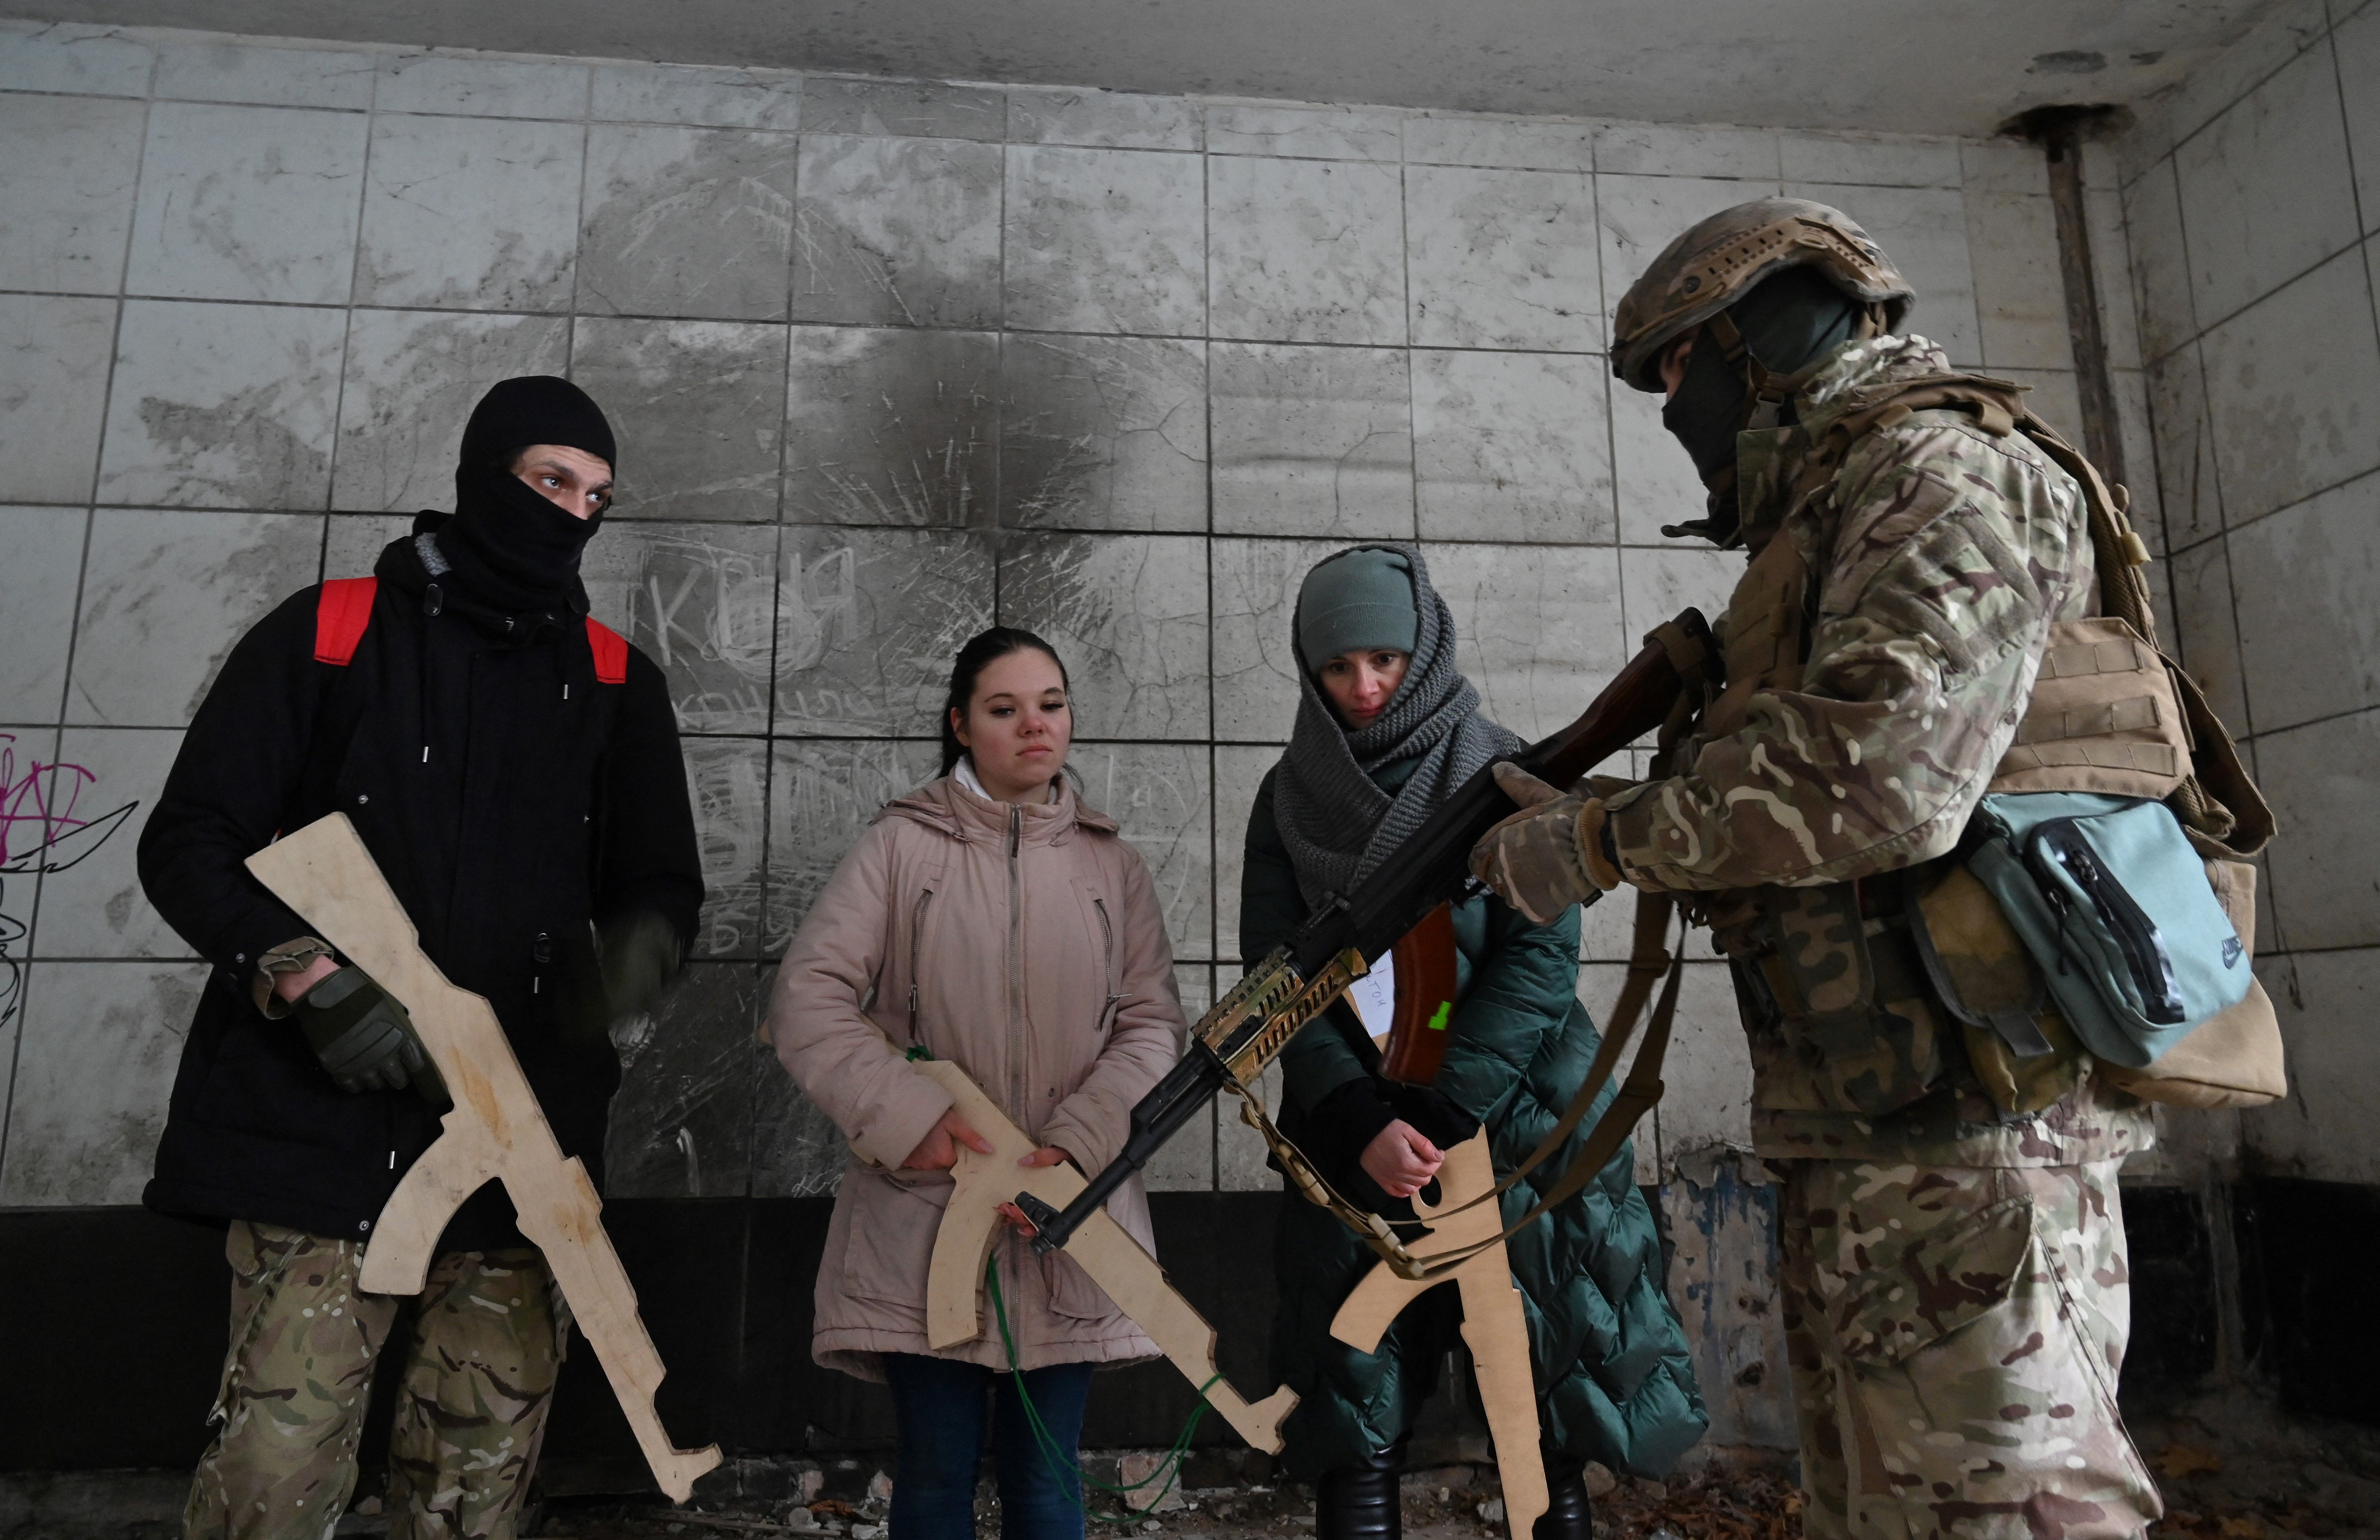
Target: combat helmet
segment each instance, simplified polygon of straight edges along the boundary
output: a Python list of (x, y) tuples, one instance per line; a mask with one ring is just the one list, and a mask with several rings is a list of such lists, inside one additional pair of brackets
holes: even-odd
[(1855, 300), (1875, 309), (1871, 333), (1896, 330), (1912, 307), (1914, 294), (1892, 262), (1856, 223), (1832, 207), (1803, 200), (1767, 198), (1734, 206), (1702, 221), (1672, 241), (1621, 298), (1614, 316), (1611, 355), (1615, 375), (1641, 392), (1661, 392), (1658, 359), (1670, 342), (1717, 316), (1763, 280), (1793, 266), (1812, 266)]

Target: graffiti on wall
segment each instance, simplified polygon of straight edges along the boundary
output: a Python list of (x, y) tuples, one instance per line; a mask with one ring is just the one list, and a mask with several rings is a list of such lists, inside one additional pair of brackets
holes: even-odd
[(17, 736), (0, 733), (0, 1029), (13, 1022), (21, 1000), (23, 978), (22, 945), (30, 931), (30, 900), (39, 876), (67, 870), (90, 856), (124, 826), (139, 805), (136, 801), (87, 815), (83, 809), (105, 800), (94, 795), (98, 776), (84, 766), (18, 758)]

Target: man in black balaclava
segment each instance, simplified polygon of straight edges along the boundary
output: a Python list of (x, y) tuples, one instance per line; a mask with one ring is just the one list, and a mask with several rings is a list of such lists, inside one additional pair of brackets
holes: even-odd
[[(249, 876), (243, 860), (276, 836), (337, 810), (350, 818), (444, 976), (490, 1000), (562, 1146), (600, 1182), (606, 1110), (620, 1075), (608, 1025), (650, 1004), (692, 938), (703, 884), (674, 713), (663, 675), (641, 652), (590, 618), (578, 562), (608, 503), (617, 448), (598, 406), (569, 382), (538, 376), (502, 382), (480, 402), (461, 440), (455, 514), (428, 513), (382, 552), (370, 577), (333, 580), (295, 594), (238, 642), (199, 709), (139, 846), (143, 886), (162, 915), (216, 970), (188, 1032), (147, 1205), (227, 1227), (233, 1292), (231, 1343), (213, 1417), (221, 1431), (198, 1469), (184, 1520), (189, 1540), (322, 1535), (347, 1504), (372, 1375), (402, 1302), (358, 1288), (364, 1248), (390, 1192), (436, 1136), (447, 1097), (402, 1007)], [(391, 1536), (509, 1536), (540, 1441), (567, 1320), (543, 1258), (519, 1232), (501, 1186), (491, 1182), (463, 1205), (442, 1239), (404, 1361), (387, 1497)]]

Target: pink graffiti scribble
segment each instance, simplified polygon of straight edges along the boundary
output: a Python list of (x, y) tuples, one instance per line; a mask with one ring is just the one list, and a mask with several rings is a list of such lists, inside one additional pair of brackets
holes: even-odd
[(14, 735), (0, 734), (0, 872), (61, 871), (86, 858), (120, 828), (139, 804), (129, 803), (87, 819), (77, 813), (85, 792), (96, 783), (97, 775), (83, 766), (30, 759), (20, 775)]

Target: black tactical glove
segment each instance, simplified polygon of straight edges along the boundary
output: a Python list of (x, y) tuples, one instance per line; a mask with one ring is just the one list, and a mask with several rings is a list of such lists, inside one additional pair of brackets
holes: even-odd
[(435, 1108), (452, 1106), (450, 1095), (403, 1007), (358, 967), (343, 966), (315, 985), (296, 1001), (294, 1013), (316, 1056), (342, 1091), (356, 1093), (375, 1090), (399, 1091), (412, 1087)]
[(577, 1043), (608, 1042), (613, 1022), (650, 1009), (680, 967), (683, 948), (677, 933), (666, 919), (652, 911), (638, 911), (617, 916), (602, 925), (591, 948), (583, 944), (565, 952), (560, 1013), (565, 1037)]

